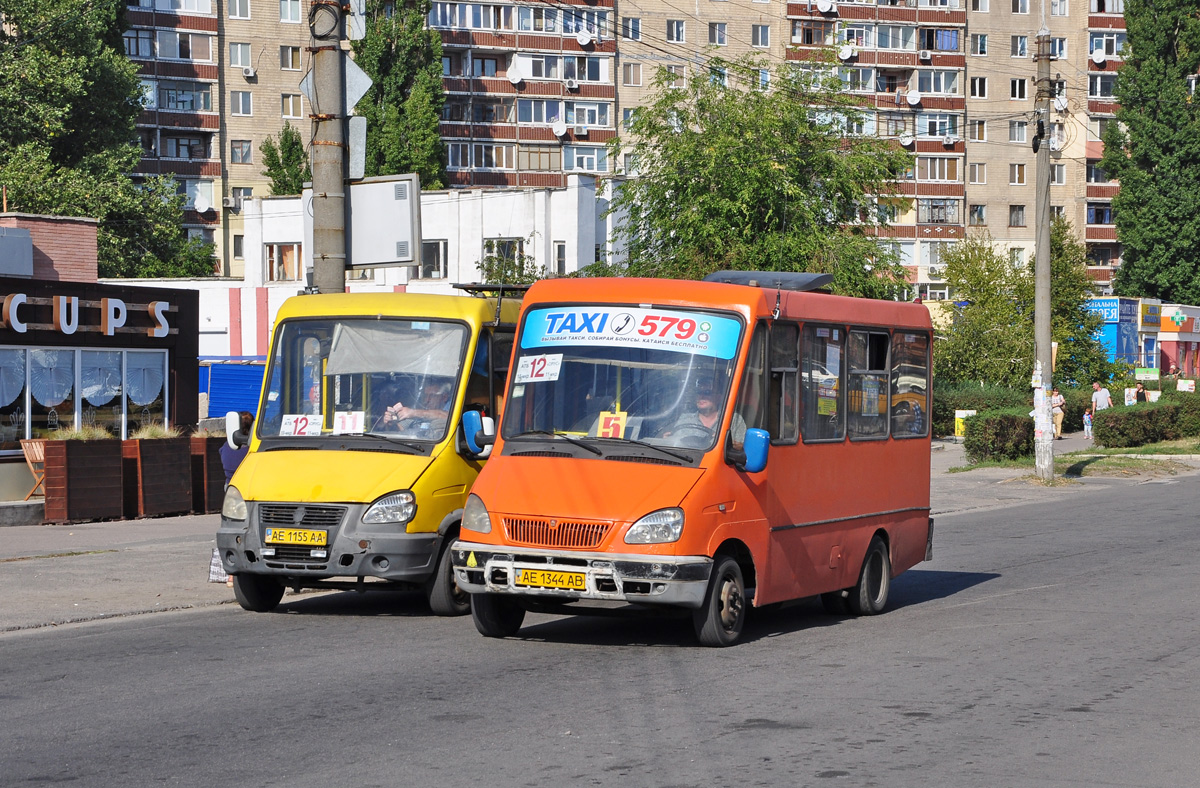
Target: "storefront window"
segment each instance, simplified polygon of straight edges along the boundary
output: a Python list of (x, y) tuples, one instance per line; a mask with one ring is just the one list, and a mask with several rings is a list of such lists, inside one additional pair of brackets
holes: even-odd
[(25, 438), (26, 432), (25, 390), (26, 386), (26, 351), (22, 349), (0, 349), (0, 450), (20, 450), (19, 440)]
[(30, 385), (31, 389), (30, 420), (33, 437), (44, 437), (49, 433), (61, 428), (73, 428), (75, 407), (75, 373), (74, 368), (75, 350), (47, 350), (35, 349), (30, 351)]
[(126, 393), (128, 420), (128, 433), (132, 434), (146, 424), (165, 424), (165, 354), (158, 352), (137, 352), (131, 351), (126, 353)]
[(102, 427), (114, 437), (120, 437), (122, 433), (122, 386), (121, 353), (117, 351), (85, 351), (81, 351), (81, 420), (83, 425)]

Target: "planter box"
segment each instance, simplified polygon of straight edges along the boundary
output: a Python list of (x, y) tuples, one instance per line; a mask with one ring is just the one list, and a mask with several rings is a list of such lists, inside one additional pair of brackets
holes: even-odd
[(114, 439), (97, 441), (61, 440), (48, 440), (45, 445), (45, 521), (56, 523), (104, 519), (119, 519), (123, 516), (122, 451), (121, 441)]
[(225, 442), (225, 438), (192, 436), (190, 440), (191, 458), (192, 511), (196, 513), (210, 513), (220, 511), (223, 503), (225, 475), (220, 455), (220, 448)]
[(124, 511), (127, 518), (155, 516), (190, 512), (192, 507), (191, 451), (189, 438), (167, 438), (169, 439), (126, 440), (122, 442), (122, 451), (124, 471)]

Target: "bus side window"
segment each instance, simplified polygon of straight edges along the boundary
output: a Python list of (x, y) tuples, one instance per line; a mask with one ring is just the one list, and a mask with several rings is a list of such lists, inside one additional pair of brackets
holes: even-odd
[(838, 441), (844, 439), (845, 429), (842, 365), (845, 342), (845, 331), (838, 327), (814, 325), (805, 325), (803, 335), (803, 349), (801, 371), (801, 410), (802, 434), (805, 442)]
[(766, 422), (767, 379), (767, 332), (765, 324), (760, 322), (755, 328), (739, 393), (735, 415), (730, 427), (730, 435), (734, 446), (741, 446), (747, 428), (768, 429)]
[(847, 391), (849, 400), (848, 413), (848, 429), (851, 439), (885, 439), (888, 434), (888, 400), (890, 369), (889, 364), (890, 339), (887, 333), (851, 330), (849, 334)]
[(495, 416), (498, 424), (502, 412), (513, 348), (515, 335), (512, 329), (495, 331), (491, 336), (491, 360), (493, 392), (492, 412)]
[(771, 327), (769, 352), (770, 364), (770, 393), (768, 405), (769, 432), (773, 436), (774, 442), (788, 444), (796, 442), (798, 435), (798, 417), (799, 325), (792, 323), (777, 322)]
[(906, 333), (898, 329), (892, 337), (891, 388), (891, 434), (896, 438), (926, 437), (929, 433), (929, 336), (923, 333)]

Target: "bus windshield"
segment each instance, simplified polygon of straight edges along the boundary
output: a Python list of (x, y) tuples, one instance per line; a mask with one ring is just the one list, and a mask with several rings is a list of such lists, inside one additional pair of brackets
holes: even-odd
[(259, 439), (282, 437), (319, 441), (323, 438), (346, 435), (377, 435), (384, 438), (436, 442), (445, 436), (467, 345), (468, 329), (462, 324), (436, 320), (329, 318), (285, 321), (278, 330), (268, 378), (269, 384), (258, 426)]
[(594, 438), (644, 442), (656, 445), (708, 450), (715, 445), (728, 398), (742, 327), (740, 319), (710, 313), (600, 305), (591, 307), (574, 306), (531, 310), (523, 324), (502, 431), (505, 440), (551, 434), (578, 439)]

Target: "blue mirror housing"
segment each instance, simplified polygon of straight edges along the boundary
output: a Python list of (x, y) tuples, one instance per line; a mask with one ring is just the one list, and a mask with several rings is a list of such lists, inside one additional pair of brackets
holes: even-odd
[(746, 431), (743, 446), (745, 457), (744, 470), (749, 473), (758, 473), (765, 469), (767, 463), (770, 443), (770, 437), (767, 431), (756, 428), (751, 428)]
[(466, 410), (462, 416), (462, 423), (465, 442), (469, 451), (474, 454), (482, 454), (484, 447), (478, 441), (478, 434), (483, 430), (483, 421), (482, 414), (477, 410)]

